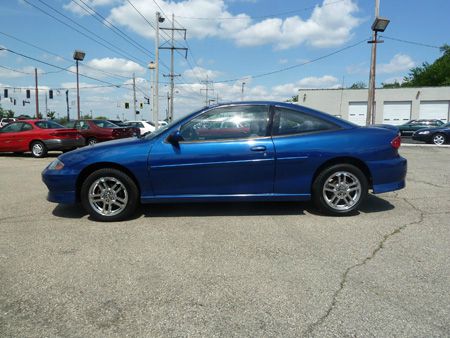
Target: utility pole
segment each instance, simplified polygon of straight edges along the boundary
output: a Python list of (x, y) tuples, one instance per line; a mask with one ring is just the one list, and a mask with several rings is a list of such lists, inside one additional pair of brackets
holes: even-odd
[(171, 53), (170, 74), (164, 76), (170, 77), (170, 101), (168, 105), (168, 120), (170, 123), (173, 119), (174, 94), (174, 78), (181, 75), (174, 73), (174, 54), (175, 50), (184, 50), (186, 53), (185, 58), (187, 58), (187, 48), (183, 47), (176, 47), (175, 42), (174, 35), (175, 31), (180, 31), (184, 32), (184, 40), (186, 40), (186, 29), (182, 28), (175, 28), (175, 18), (173, 13), (172, 16), (172, 21), (171, 28), (159, 28), (162, 30), (171, 31), (170, 47), (162, 46), (159, 48), (164, 49), (170, 49)]
[(46, 116), (44, 117), (47, 117), (48, 111), (48, 101), (47, 103), (48, 99), (47, 96), (47, 92), (45, 92), (45, 112)]
[(35, 68), (35, 88), (36, 112), (36, 118), (40, 119), (39, 112), (39, 107), (38, 90), (38, 81), (37, 68)]
[(67, 122), (71, 121), (70, 120), (69, 104), (69, 90), (66, 90), (66, 100), (67, 116)]
[(206, 76), (206, 80), (200, 82), (203, 84), (205, 84), (205, 88), (204, 89), (200, 89), (200, 91), (205, 91), (205, 106), (208, 106), (209, 104), (209, 91), (215, 92), (214, 91), (214, 90), (209, 88), (209, 85), (212, 84), (213, 81), (209, 81), (208, 75)]
[[(159, 116), (159, 28), (159, 24), (163, 22), (164, 22), (165, 19), (160, 16), (160, 12), (156, 12), (156, 26), (155, 49), (155, 84), (153, 92), (153, 102), (154, 102), (153, 106), (154, 110), (153, 114), (157, 117)], [(155, 120), (155, 126), (157, 126), (159, 121)]]
[(135, 73), (133, 73), (133, 102), (134, 116), (134, 120), (136, 120), (136, 88), (135, 77)]
[(148, 66), (150, 70), (150, 97), (152, 101), (150, 104), (151, 118), (152, 119), (155, 126), (155, 130), (159, 129), (158, 128), (158, 116), (155, 109), (155, 103), (154, 90), (153, 73), (155, 69), (155, 62), (151, 61)]
[[(376, 61), (377, 37), (377, 31), (373, 30), (373, 34), (371, 44), (372, 44), (371, 53), (371, 63), (370, 72), (369, 87), (367, 108), (366, 125), (375, 124), (375, 81), (376, 65)], [(375, 0), (375, 18), (379, 18), (379, 0)]]

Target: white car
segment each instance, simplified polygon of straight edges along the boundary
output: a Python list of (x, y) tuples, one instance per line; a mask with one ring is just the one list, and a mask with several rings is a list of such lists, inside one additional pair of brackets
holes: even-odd
[(7, 125), (8, 124), (17, 120), (14, 118), (1, 118), (0, 121), (0, 128)]
[(143, 121), (126, 121), (127, 125), (140, 129), (140, 135), (143, 135), (144, 133), (153, 132), (155, 131), (155, 127), (151, 124), (149, 122)]

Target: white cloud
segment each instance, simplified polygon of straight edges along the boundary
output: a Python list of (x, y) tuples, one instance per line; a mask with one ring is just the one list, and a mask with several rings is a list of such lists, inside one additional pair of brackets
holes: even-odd
[[(80, 73), (90, 76), (103, 78), (109, 76), (103, 72), (106, 72), (112, 74), (116, 74), (120, 76), (132, 77), (134, 72), (137, 75), (142, 75), (146, 73), (146, 69), (138, 64), (132, 61), (120, 58), (108, 58), (94, 59), (86, 62), (87, 68), (84, 63), (80, 63), (79, 68)], [(75, 65), (68, 69), (75, 72), (76, 70)]]
[[(159, 4), (165, 13), (174, 13), (178, 23), (188, 29), (189, 36), (199, 38), (216, 37), (233, 40), (237, 45), (249, 47), (270, 44), (279, 49), (285, 49), (297, 46), (301, 44), (307, 44), (316, 47), (326, 47), (342, 45), (352, 37), (352, 31), (362, 21), (354, 15), (359, 10), (354, 0), (343, 0), (339, 2), (332, 0), (323, 0), (322, 5), (317, 5), (309, 18), (303, 19), (298, 16), (292, 16), (285, 19), (275, 18), (270, 18), (257, 22), (245, 13), (234, 15), (229, 12), (224, 0), (203, 0), (165, 1), (160, 0)], [(143, 36), (153, 38), (154, 32), (132, 7), (127, 1), (112, 9), (108, 19), (114, 23), (125, 26)], [(153, 23), (155, 20), (155, 12), (160, 10), (153, 2), (146, 0), (134, 0), (134, 6), (147, 18)], [(192, 19), (200, 16), (207, 20)]]
[(206, 80), (207, 77), (210, 80), (216, 79), (218, 76), (222, 75), (222, 72), (211, 70), (206, 69), (198, 66), (194, 67), (194, 68), (186, 70), (183, 75), (187, 78), (191, 80)]
[[(88, 15), (89, 15), (88, 12), (92, 14), (94, 13), (80, 1), (78, 1), (79, 4), (87, 10), (83, 9), (74, 2), (72, 1), (63, 6), (64, 8), (65, 9), (81, 16)], [(112, 5), (118, 2), (117, 0), (83, 0), (84, 2), (92, 8), (97, 7), (103, 6)]]
[(403, 54), (400, 53), (395, 55), (394, 56), (390, 61), (389, 63), (381, 64), (378, 67), (378, 73), (385, 74), (395, 73), (402, 72), (406, 71), (415, 66), (415, 63), (410, 56)]

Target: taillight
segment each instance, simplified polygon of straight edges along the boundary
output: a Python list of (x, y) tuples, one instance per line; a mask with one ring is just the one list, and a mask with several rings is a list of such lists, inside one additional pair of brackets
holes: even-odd
[(401, 138), (400, 136), (396, 136), (391, 142), (391, 146), (395, 149), (399, 149), (401, 145)]

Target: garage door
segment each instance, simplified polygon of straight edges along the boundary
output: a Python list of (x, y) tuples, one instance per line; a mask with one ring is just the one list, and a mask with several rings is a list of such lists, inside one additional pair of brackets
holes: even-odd
[(422, 119), (438, 119), (444, 122), (448, 122), (449, 108), (449, 101), (421, 101), (420, 105), (420, 109), (419, 118)]
[(383, 123), (393, 125), (399, 125), (404, 123), (410, 120), (411, 112), (411, 102), (409, 101), (402, 102), (398, 102), (384, 101), (383, 119)]
[(358, 125), (365, 126), (366, 124), (367, 106), (367, 102), (349, 102), (349, 109), (348, 111), (349, 121), (354, 123)]

